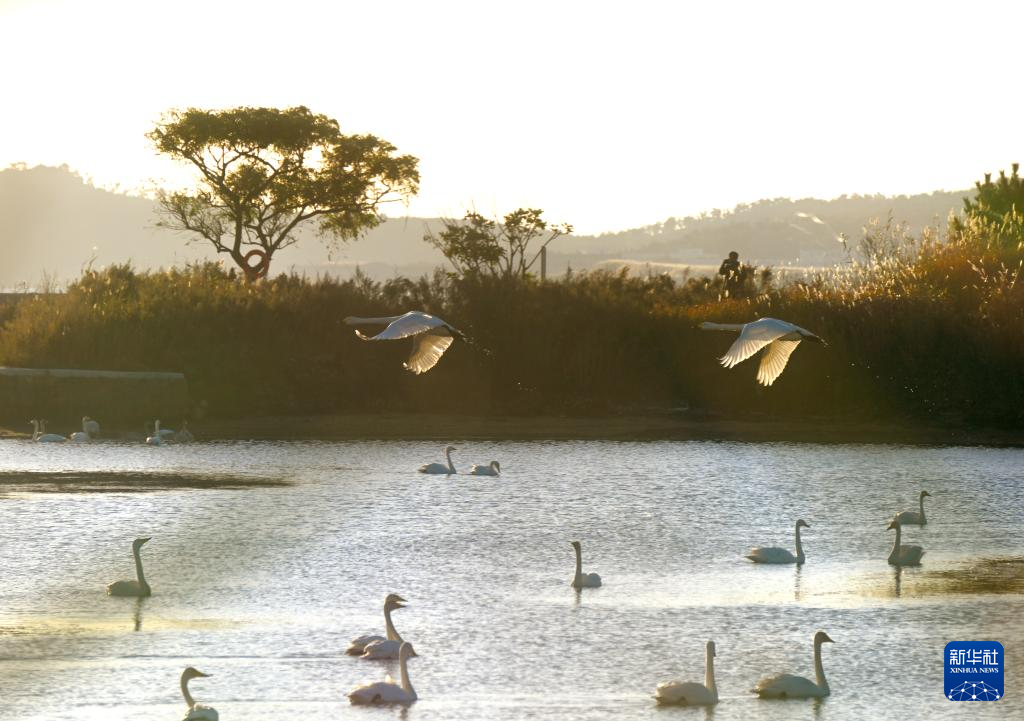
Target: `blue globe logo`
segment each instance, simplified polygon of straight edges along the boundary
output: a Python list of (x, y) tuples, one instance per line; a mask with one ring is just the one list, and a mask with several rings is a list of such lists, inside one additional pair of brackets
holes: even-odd
[(947, 697), (949, 700), (962, 701), (989, 701), (1000, 699), (999, 690), (981, 681), (976, 682), (965, 682), (954, 688), (949, 690)]

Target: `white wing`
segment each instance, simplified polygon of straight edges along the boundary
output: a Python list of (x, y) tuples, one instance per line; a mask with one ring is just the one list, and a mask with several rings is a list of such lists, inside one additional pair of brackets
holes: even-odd
[(730, 368), (752, 356), (768, 344), (794, 331), (797, 327), (783, 321), (768, 318), (761, 319), (744, 325), (739, 337), (720, 360), (723, 366)]
[(800, 340), (776, 340), (768, 345), (763, 354), (757, 374), (757, 381), (765, 386), (771, 386), (776, 379), (780, 376), (787, 364), (789, 357), (800, 343)]
[[(423, 333), (413, 340), (413, 349), (408, 361), (403, 364), (406, 369), (416, 374), (424, 373), (435, 366), (445, 351), (452, 343), (454, 339), (449, 335), (438, 335), (434, 333)], [(437, 331), (447, 333), (447, 328)]]
[(441, 319), (425, 313), (413, 311), (401, 316), (389, 324), (382, 332), (375, 336), (369, 337), (357, 330), (355, 334), (364, 340), (392, 340), (405, 338), (443, 327), (447, 327), (447, 323)]

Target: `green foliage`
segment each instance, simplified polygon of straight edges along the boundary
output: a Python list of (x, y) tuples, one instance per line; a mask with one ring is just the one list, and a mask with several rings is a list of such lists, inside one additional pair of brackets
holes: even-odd
[[(237, 284), (219, 265), (207, 264), (161, 273), (138, 273), (123, 265), (87, 273), (64, 294), (47, 294), (21, 302), (0, 331), (0, 365), (184, 371), (194, 400), (207, 400), (213, 415), (421, 410), (507, 414), (644, 412), (687, 404), (695, 410), (732, 415), (755, 413), (802, 419), (834, 415), (853, 421), (915, 418), (939, 422), (1024, 426), (1024, 292), (1022, 251), (994, 243), (988, 223), (969, 224), (948, 236), (906, 237), (896, 225), (877, 229), (876, 245), (890, 251), (830, 273), (778, 287), (768, 277), (754, 278), (744, 296), (725, 297), (722, 278), (692, 278), (680, 283), (666, 275), (630, 276), (626, 272), (570, 274), (552, 283), (517, 277), (500, 282), (485, 274), (449, 275), (375, 282), (361, 276), (344, 282), (283, 276), (256, 285)], [(765, 390), (754, 381), (756, 358), (728, 371), (717, 362), (734, 337), (697, 330), (699, 321), (744, 322), (764, 315), (786, 319), (820, 334), (830, 346), (800, 348), (775, 386)], [(433, 371), (418, 377), (401, 370), (408, 343), (362, 344), (340, 320), (347, 315), (391, 315), (415, 308), (440, 315), (474, 338), (476, 345), (456, 343)]]
[[(966, 216), (977, 223), (984, 223), (987, 227), (989, 236), (1005, 247), (1020, 247), (1024, 242), (1024, 180), (1018, 174), (1019, 164), (1013, 162), (1009, 178), (1001, 169), (997, 182), (992, 183), (991, 173), (985, 173), (984, 182), (976, 182), (977, 198), (964, 198), (964, 207)], [(958, 230), (964, 230), (963, 221), (956, 221), (953, 226)]]
[[(446, 220), (444, 229), (436, 236), (431, 233), (425, 235), (424, 240), (440, 250), (461, 275), (488, 275), (508, 279), (525, 278), (540, 256), (541, 250), (557, 237), (573, 232), (570, 224), (549, 225), (542, 217), (543, 210), (519, 208), (504, 216), (501, 223), (486, 218), (474, 211), (468, 212), (462, 221)], [(536, 240), (540, 243), (535, 249), (530, 247)]]
[(245, 252), (248, 247), (265, 253), (267, 269), (275, 252), (298, 241), (294, 231), (306, 221), (315, 221), (325, 240), (334, 244), (353, 239), (380, 222), (382, 204), (414, 195), (418, 189), (417, 159), (408, 155), (397, 155), (395, 146), (372, 135), (343, 135), (336, 121), (300, 106), (286, 109), (242, 107), (219, 111), (193, 109), (169, 111), (147, 136), (158, 150), (199, 170), (198, 187), (190, 192), (162, 192), (159, 197), (168, 227), (193, 233), (213, 245), (218, 252), (229, 254), (237, 266), (246, 272)]

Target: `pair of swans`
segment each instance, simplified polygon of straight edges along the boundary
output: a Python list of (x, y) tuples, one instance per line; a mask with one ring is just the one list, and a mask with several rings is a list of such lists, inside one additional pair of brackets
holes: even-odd
[(886, 530), (895, 530), (896, 534), (893, 547), (887, 559), (889, 564), (897, 566), (913, 566), (920, 565), (924, 551), (922, 547), (917, 545), (901, 545), (901, 523), (898, 517), (894, 517), (888, 526)]
[[(451, 457), (451, 452), (458, 449), (450, 445), (445, 447), (446, 464), (438, 463), (430, 463), (422, 466), (417, 470), (421, 473), (432, 474), (454, 475), (457, 473)], [(488, 476), (496, 476), (500, 475), (500, 463), (495, 460), (486, 465), (480, 464), (474, 464), (469, 471), (469, 475)]]
[(211, 707), (203, 704), (199, 704), (195, 702), (189, 690), (188, 685), (189, 681), (194, 678), (206, 678), (212, 675), (201, 672), (193, 667), (189, 666), (183, 672), (180, 679), (181, 692), (188, 707), (186, 714), (183, 718), (183, 721), (219, 721), (219, 715), (217, 711)]
[(456, 337), (467, 340), (461, 332), (440, 318), (418, 311), (412, 311), (400, 316), (380, 317), (345, 317), (344, 322), (348, 325), (388, 324), (386, 328), (376, 336), (367, 336), (358, 330), (354, 332), (360, 340), (369, 341), (396, 340), (407, 338), (412, 338), (412, 350), (408, 360), (402, 365), (405, 369), (417, 375), (428, 371), (435, 366)]
[(780, 547), (752, 547), (746, 557), (755, 563), (776, 564), (803, 564), (805, 560), (801, 542), (800, 528), (811, 528), (803, 519), (798, 519), (795, 525), (795, 541), (796, 555)]
[(154, 423), (154, 429), (153, 434), (145, 438), (145, 443), (149, 445), (159, 446), (166, 442), (181, 443), (194, 441), (194, 435), (189, 431), (187, 420), (183, 421), (181, 430), (177, 431), (167, 428), (161, 428), (159, 418)]
[(140, 554), (142, 546), (149, 541), (150, 537), (137, 538), (133, 541), (132, 548), (136, 568), (137, 580), (121, 580), (107, 585), (107, 595), (122, 597), (150, 597), (151, 589), (145, 578)]
[(65, 437), (61, 435), (46, 432), (46, 421), (33, 419), (30, 423), (33, 427), (33, 440), (39, 442), (63, 442), (67, 441), (80, 442), (87, 442), (99, 436), (100, 432), (100, 428), (98, 422), (88, 416), (83, 416), (82, 421), (82, 430), (72, 433), (70, 437)]
[(64, 442), (68, 439), (58, 434), (46, 433), (46, 421), (34, 419), (30, 421), (33, 428), (32, 440), (36, 442)]
[(895, 518), (902, 525), (918, 525), (922, 526), (926, 525), (926, 520), (924, 508), (924, 498), (932, 496), (928, 491), (922, 490), (919, 495), (919, 511), (912, 511), (908, 510), (897, 513)]
[(762, 318), (756, 321), (744, 324), (728, 324), (708, 322), (702, 322), (699, 327), (703, 330), (720, 331), (737, 331), (741, 334), (720, 360), (721, 364), (728, 369), (733, 367), (764, 349), (757, 374), (757, 381), (764, 386), (771, 386), (782, 373), (788, 362), (789, 358), (801, 341), (806, 340), (826, 345), (824, 341), (812, 332), (788, 322), (771, 318)]
[(358, 686), (347, 695), (351, 703), (355, 705), (388, 704), (408, 704), (418, 699), (409, 679), (407, 664), (409, 657), (416, 655), (412, 645), (401, 638), (391, 621), (391, 611), (404, 607), (404, 599), (396, 594), (389, 594), (385, 599), (384, 610), (386, 637), (375, 635), (364, 635), (353, 640), (346, 652), (350, 655), (357, 655), (365, 659), (391, 659), (395, 658), (399, 659), (401, 683), (397, 683), (388, 674), (384, 681), (369, 683)]
[(346, 651), (348, 655), (358, 656), (365, 659), (390, 659), (399, 658), (401, 646), (405, 643), (393, 625), (391, 614), (393, 610), (404, 608), (407, 601), (397, 594), (387, 594), (384, 603), (385, 636), (367, 634), (353, 639)]
[[(815, 681), (790, 674), (778, 674), (760, 679), (753, 690), (761, 699), (798, 699), (827, 697), (831, 692), (823, 670), (821, 655), (822, 643), (834, 641), (823, 631), (818, 631), (813, 638), (814, 654)], [(709, 706), (717, 704), (719, 700), (714, 674), (714, 659), (716, 655), (716, 647), (714, 641), (708, 641), (706, 645), (706, 667), (704, 683), (672, 681), (660, 684), (655, 690), (655, 699), (659, 705)]]

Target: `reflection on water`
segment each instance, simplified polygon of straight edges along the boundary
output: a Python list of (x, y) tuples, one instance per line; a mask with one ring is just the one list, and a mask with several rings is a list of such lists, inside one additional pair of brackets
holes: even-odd
[[(7, 718), (66, 720), (181, 717), (178, 677), (187, 664), (213, 674), (202, 697), (225, 717), (249, 721), (362, 719), (375, 712), (350, 707), (343, 694), (358, 683), (398, 672), (396, 664), (371, 664), (344, 655), (348, 640), (367, 631), (383, 632), (380, 605), (387, 592), (398, 592), (410, 602), (394, 622), (420, 655), (409, 666), (420, 700), (410, 711), (387, 711), (388, 718), (457, 719), (667, 719), (778, 721), (793, 719), (954, 718), (957, 709), (938, 693), (946, 641), (995, 638), (1016, 658), (1024, 651), (1024, 484), (1024, 452), (1011, 449), (925, 448), (714, 443), (458, 443), (467, 457), (499, 459), (507, 470), (500, 482), (467, 476), (425, 477), (414, 469), (438, 454), (437, 444), (395, 442), (203, 444), (155, 448), (108, 444), (48, 448), (22, 441), (0, 441), (0, 694)], [(823, 702), (764, 702), (748, 692), (757, 678), (777, 670), (813, 677), (810, 639), (820, 627), (837, 641), (824, 658), (833, 696)], [(715, 639), (721, 704), (715, 710), (658, 709), (650, 695), (661, 680), (703, 678), (705, 640)], [(911, 533), (928, 552), (920, 569), (890, 568), (887, 520), (924, 486), (933, 493), (928, 525)], [(801, 517), (814, 527), (804, 566), (761, 566), (742, 557), (750, 546), (789, 526)], [(127, 545), (139, 536), (153, 536), (146, 548), (146, 576), (154, 595), (145, 599), (107, 598), (105, 584), (124, 575)], [(600, 589), (574, 590), (568, 540), (581, 539), (604, 583)], [(972, 711), (979, 719), (1024, 716), (1022, 694), (1010, 692), (1003, 700)]]

